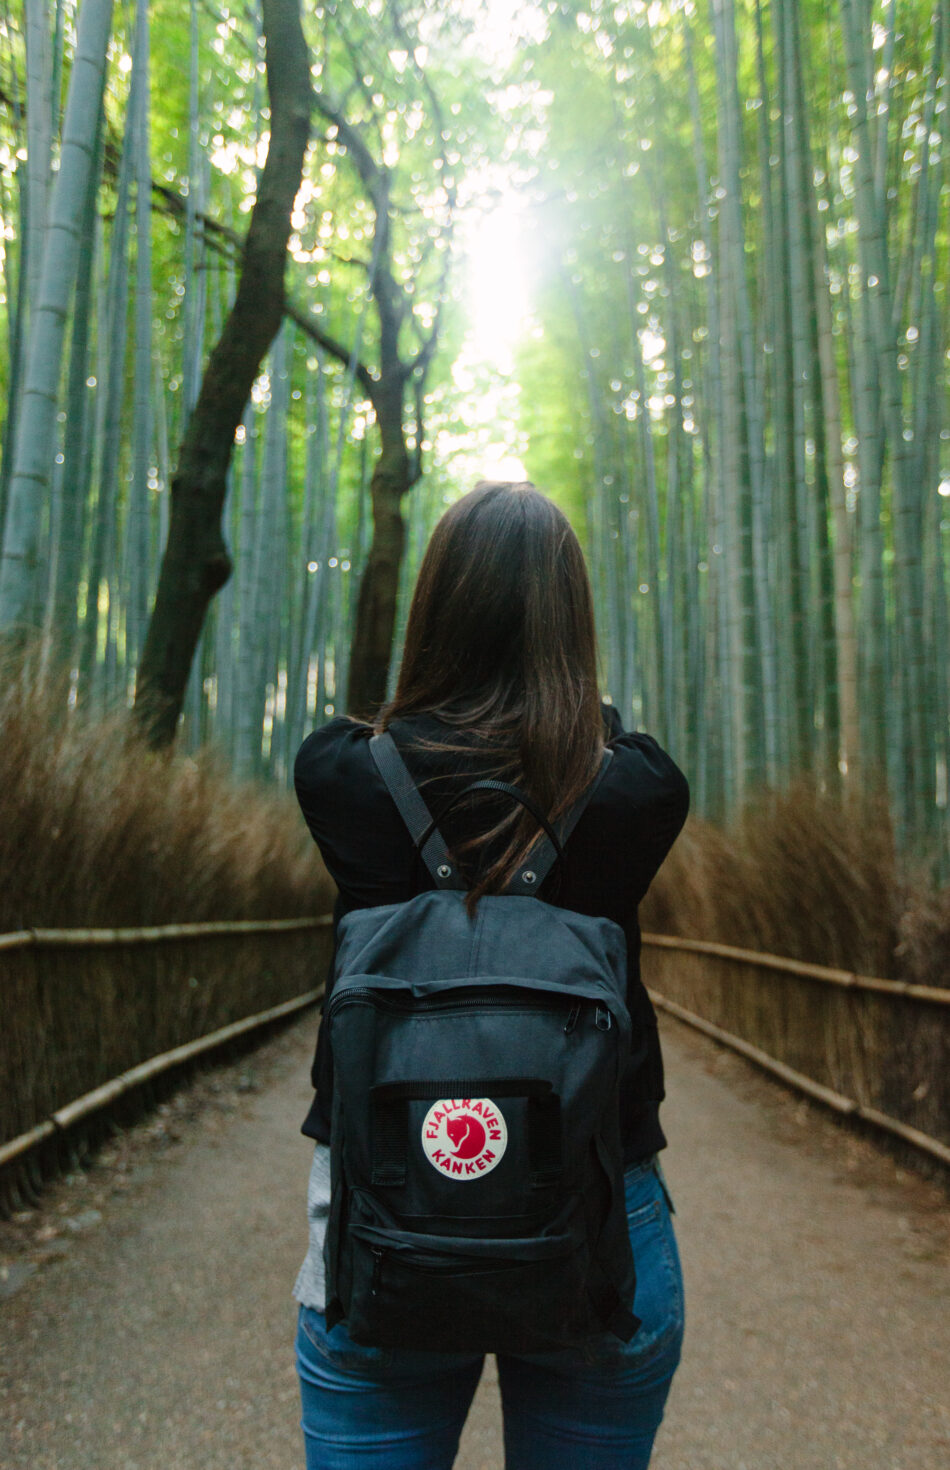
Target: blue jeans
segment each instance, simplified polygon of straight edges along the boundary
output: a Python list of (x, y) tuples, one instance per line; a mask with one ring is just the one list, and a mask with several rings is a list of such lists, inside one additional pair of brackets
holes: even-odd
[[(583, 1351), (566, 1350), (533, 1356), (497, 1356), (503, 1411), (506, 1470), (646, 1470), (679, 1356), (683, 1333), (682, 1277), (665, 1184), (657, 1161), (647, 1161), (628, 1170), (625, 1176), (626, 1207), (637, 1272), (635, 1311), (643, 1323), (629, 1344), (607, 1335)], [(352, 1343), (342, 1323), (327, 1332), (323, 1314), (301, 1306), (296, 1346), (307, 1470), (450, 1470), (483, 1366), (483, 1356), (369, 1348)]]

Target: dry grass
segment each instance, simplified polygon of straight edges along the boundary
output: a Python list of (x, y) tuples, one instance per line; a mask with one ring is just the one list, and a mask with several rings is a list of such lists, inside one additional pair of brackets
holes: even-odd
[[(640, 910), (644, 930), (707, 939), (871, 975), (943, 987), (950, 985), (950, 888), (935, 892), (921, 869), (899, 864), (886, 808), (879, 800), (843, 807), (802, 782), (788, 791), (760, 798), (726, 831), (690, 819)], [(950, 1142), (950, 1009), (889, 995), (852, 991), (723, 959), (647, 948), (644, 955), (644, 980), (665, 996), (824, 1085), (886, 1113), (945, 1142)]]
[(896, 950), (902, 974), (919, 982), (946, 987), (950, 986), (950, 885), (936, 892), (921, 881), (910, 888), (907, 905), (899, 920), (898, 929), (900, 938)]
[(890, 820), (883, 800), (870, 799), (844, 807), (802, 780), (785, 791), (762, 795), (725, 831), (691, 818), (641, 908), (641, 923), (646, 930), (713, 940), (868, 974), (938, 985), (950, 984), (950, 888), (936, 893), (921, 871), (902, 867), (897, 858)]
[[(327, 913), (333, 899), (331, 886), (292, 795), (233, 781), (209, 752), (194, 759), (149, 752), (131, 732), (125, 711), (98, 722), (67, 710), (62, 681), (39, 682), (8, 668), (0, 699), (0, 933), (35, 927), (132, 927), (194, 921), (291, 917)], [(304, 992), (323, 980), (327, 956), (326, 932), (303, 932), (76, 950), (16, 950), (0, 953), (0, 1140), (17, 1136), (55, 1109), (150, 1056)]]
[(233, 780), (210, 752), (193, 759), (152, 753), (131, 736), (125, 711), (94, 723), (75, 713), (66, 714), (61, 682), (40, 690), (23, 676), (5, 679), (0, 697), (0, 932), (35, 926), (67, 927), (128, 926), (231, 918), (286, 917), (327, 911), (331, 890), (292, 796)]

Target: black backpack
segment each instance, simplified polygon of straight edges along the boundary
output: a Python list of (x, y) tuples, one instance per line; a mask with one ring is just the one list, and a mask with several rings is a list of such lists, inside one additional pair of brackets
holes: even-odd
[(482, 896), (471, 918), (458, 870), (390, 735), (370, 739), (373, 757), (437, 886), (404, 903), (351, 911), (340, 921), (332, 991), (324, 1013), (335, 1071), (331, 1139), (331, 1203), (325, 1250), (328, 1328), (344, 1319), (353, 1342), (370, 1345), (449, 1351), (534, 1353), (576, 1345), (608, 1330), (626, 1342), (640, 1324), (632, 1313), (635, 1277), (625, 1217), (618, 1095), (622, 1061), (630, 1049), (631, 1023), (625, 1003), (626, 953), (624, 932), (612, 921), (557, 908), (534, 897), (606, 767), (609, 751), (594, 783), (554, 830), (523, 793), (499, 781), (476, 781), (448, 805), (477, 790), (503, 792), (528, 808), (544, 832), (504, 894)]

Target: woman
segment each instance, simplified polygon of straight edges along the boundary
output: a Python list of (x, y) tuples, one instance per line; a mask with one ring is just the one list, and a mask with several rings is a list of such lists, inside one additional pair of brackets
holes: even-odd
[[(340, 717), (308, 736), (297, 755), (294, 781), (301, 808), (339, 892), (334, 922), (354, 908), (402, 902), (433, 885), (369, 753), (373, 730), (389, 730), (433, 811), (474, 780), (490, 775), (518, 785), (553, 819), (568, 810), (598, 771), (606, 742), (614, 756), (539, 894), (547, 902), (616, 921), (625, 931), (628, 951), (628, 1002), (635, 1040), (620, 1093), (627, 1214), (638, 1279), (634, 1310), (643, 1324), (628, 1344), (606, 1335), (584, 1352), (566, 1350), (532, 1357), (498, 1356), (507, 1470), (639, 1470), (647, 1465), (679, 1354), (683, 1327), (682, 1283), (666, 1188), (656, 1155), (666, 1142), (657, 1117), (664, 1081), (655, 1017), (639, 975), (638, 905), (685, 820), (689, 792), (682, 773), (649, 735), (623, 732), (617, 712), (598, 701), (593, 603), (581, 549), (563, 513), (532, 485), (482, 483), (447, 510), (432, 535), (414, 591), (396, 694), (372, 726)], [(309, 1194), (310, 1248), (294, 1289), (300, 1305), (297, 1348), (308, 1470), (449, 1470), (482, 1367), (482, 1356), (378, 1349), (354, 1345), (341, 1323), (326, 1331), (322, 1250), (329, 1197), (329, 1119), (333, 1080), (328, 1051), (319, 1041), (312, 1076), (317, 1095), (302, 1130), (316, 1142)], [(441, 826), (474, 898), (501, 890), (538, 835), (531, 816), (505, 799), (481, 792), (457, 805)]]

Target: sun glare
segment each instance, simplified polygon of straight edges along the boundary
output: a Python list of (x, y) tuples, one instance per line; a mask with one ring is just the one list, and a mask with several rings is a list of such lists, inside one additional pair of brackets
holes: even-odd
[(523, 481), (529, 477), (517, 451), (524, 447), (518, 424), (514, 350), (529, 328), (528, 272), (524, 244), (524, 215), (516, 195), (496, 187), (494, 202), (469, 219), (465, 233), (462, 278), (463, 304), (469, 328), (451, 374), (462, 403), (461, 421), (438, 434), (438, 452), (464, 483), (477, 479)]
[(523, 245), (525, 222), (514, 196), (508, 196), (481, 216), (471, 229), (467, 252), (468, 262), (466, 294), (473, 355), (485, 364), (507, 373), (511, 370), (513, 348), (523, 330), (528, 311), (527, 272)]
[[(486, 480), (508, 482), (522, 482), (528, 480), (528, 475), (523, 463), (519, 458), (501, 452), (498, 446), (491, 446), (482, 457), (483, 466), (482, 473)], [(497, 452), (498, 458), (494, 457)]]

